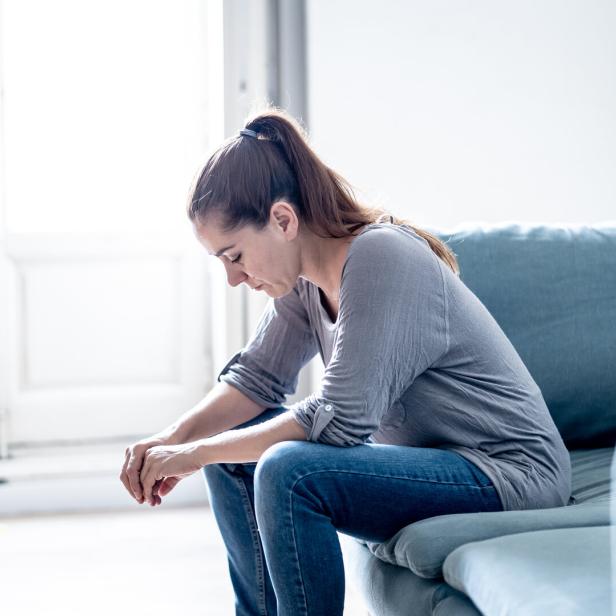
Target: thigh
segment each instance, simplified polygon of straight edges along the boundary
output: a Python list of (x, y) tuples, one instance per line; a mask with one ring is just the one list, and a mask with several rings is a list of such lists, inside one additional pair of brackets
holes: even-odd
[(265, 452), (259, 462), (258, 475), (271, 489), (292, 491), (301, 503), (312, 502), (328, 516), (336, 529), (345, 534), (369, 541), (382, 542), (407, 525), (418, 520), (444, 514), (502, 510), (502, 504), (490, 479), (479, 468), (459, 454), (450, 450), (368, 443), (352, 447), (339, 447), (313, 442), (294, 441), (276, 444)]

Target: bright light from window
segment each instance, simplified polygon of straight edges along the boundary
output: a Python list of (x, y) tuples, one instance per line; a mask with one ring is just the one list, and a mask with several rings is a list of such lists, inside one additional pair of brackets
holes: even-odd
[(216, 106), (210, 53), (216, 31), (208, 21), (207, 3), (203, 0), (107, 0), (103, 2), (86, 2), (75, 0), (6, 0), (2, 6), (3, 11), (0, 35), (3, 67), (5, 198), (7, 224), (9, 232), (173, 230), (186, 228), (185, 203), (190, 184), (209, 147), (208, 132)]

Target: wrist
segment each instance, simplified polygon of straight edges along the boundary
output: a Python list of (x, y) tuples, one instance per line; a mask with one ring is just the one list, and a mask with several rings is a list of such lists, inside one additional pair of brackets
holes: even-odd
[(166, 444), (173, 445), (181, 444), (183, 442), (181, 433), (179, 431), (169, 428), (161, 431), (155, 435), (166, 443)]
[(211, 463), (209, 454), (211, 453), (211, 446), (208, 442), (207, 443), (208, 439), (202, 439), (196, 442), (196, 446), (197, 458), (201, 467), (204, 467)]

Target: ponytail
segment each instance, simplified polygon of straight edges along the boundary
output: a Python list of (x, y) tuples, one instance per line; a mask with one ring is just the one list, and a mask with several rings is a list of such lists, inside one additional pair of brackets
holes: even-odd
[(243, 128), (255, 133), (238, 135), (226, 140), (210, 157), (192, 187), (187, 205), (187, 215), (193, 223), (197, 218), (203, 225), (207, 216), (215, 212), (220, 215), (223, 232), (230, 232), (249, 224), (260, 230), (268, 224), (271, 205), (278, 200), (286, 200), (293, 206), (299, 219), (317, 236), (325, 238), (340, 238), (349, 236), (365, 225), (389, 219), (395, 225), (408, 226), (427, 242), (432, 250), (459, 276), (459, 269), (455, 255), (441, 240), (428, 232), (411, 225), (407, 220), (392, 216), (382, 208), (369, 207), (358, 202), (350, 183), (322, 162), (309, 145), (307, 133), (298, 121), (282, 109), (270, 106), (266, 110), (249, 117)]

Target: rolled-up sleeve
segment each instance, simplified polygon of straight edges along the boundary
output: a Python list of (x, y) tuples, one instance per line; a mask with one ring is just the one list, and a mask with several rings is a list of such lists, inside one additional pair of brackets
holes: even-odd
[(363, 443), (378, 429), (384, 415), (416, 378), (442, 356), (447, 350), (447, 309), (442, 272), (437, 257), (422, 238), (412, 238), (386, 226), (356, 238), (351, 245), (342, 274), (338, 322), (333, 352), (317, 392), (290, 407), (292, 414), (305, 431), (308, 440), (340, 446), (351, 446)]
[(271, 298), (268, 302), (253, 334), (247, 344), (230, 359), (218, 375), (217, 381), (227, 383), (235, 387), (249, 398), (267, 408), (283, 405), (288, 395), (292, 395), (296, 391), (300, 369), (318, 352), (318, 345), (305, 308), (302, 302), (296, 285), (290, 293), (278, 298)]

